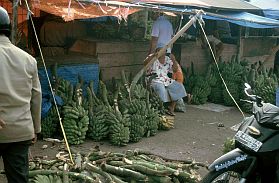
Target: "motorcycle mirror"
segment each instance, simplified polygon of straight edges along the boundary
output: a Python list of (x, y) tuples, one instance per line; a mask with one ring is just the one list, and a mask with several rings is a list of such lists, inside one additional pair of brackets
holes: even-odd
[(248, 90), (252, 89), (251, 88), (251, 86), (247, 83), (243, 84), (245, 85), (245, 89)]

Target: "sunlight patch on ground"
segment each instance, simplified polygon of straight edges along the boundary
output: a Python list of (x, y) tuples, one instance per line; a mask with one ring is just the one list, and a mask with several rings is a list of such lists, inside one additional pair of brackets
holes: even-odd
[(233, 109), (234, 107), (223, 106), (223, 105), (211, 103), (205, 103), (207, 104), (197, 105), (191, 105), (191, 107), (192, 107), (205, 110), (216, 112), (222, 112)]

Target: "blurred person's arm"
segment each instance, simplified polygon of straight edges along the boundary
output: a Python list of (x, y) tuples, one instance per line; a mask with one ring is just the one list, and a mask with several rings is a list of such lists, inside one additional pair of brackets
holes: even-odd
[(37, 62), (34, 62), (34, 67), (32, 81), (33, 86), (32, 87), (32, 93), (30, 105), (31, 105), (31, 113), (33, 121), (34, 128), (35, 134), (37, 134), (41, 132), (41, 114), (42, 96), (41, 87), (38, 75)]
[(152, 27), (151, 36), (150, 46), (149, 50), (149, 54), (154, 53), (156, 50), (157, 45), (159, 36), (159, 31), (160, 33), (159, 28), (159, 24), (155, 21)]
[(150, 43), (150, 45), (149, 54), (154, 53), (156, 50), (158, 39), (158, 37), (156, 37), (152, 36)]

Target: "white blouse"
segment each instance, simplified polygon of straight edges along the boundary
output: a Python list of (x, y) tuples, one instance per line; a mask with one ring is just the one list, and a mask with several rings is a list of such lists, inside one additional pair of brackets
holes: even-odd
[(157, 77), (152, 80), (152, 82), (155, 82), (164, 84), (166, 86), (170, 85), (174, 80), (168, 77), (168, 73), (173, 73), (173, 69), (172, 68), (173, 64), (172, 60), (168, 57), (166, 55), (165, 59), (165, 63), (163, 64), (160, 63), (158, 59), (154, 62), (152, 66), (148, 69), (147, 73), (150, 74), (157, 74)]

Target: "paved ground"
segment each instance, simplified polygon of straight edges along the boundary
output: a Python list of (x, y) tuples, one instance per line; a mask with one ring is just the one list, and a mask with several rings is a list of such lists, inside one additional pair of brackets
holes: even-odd
[[(187, 159), (194, 159), (197, 161), (205, 163), (209, 163), (222, 154), (222, 147), (223, 143), (227, 137), (232, 137), (234, 133), (230, 128), (232, 126), (240, 122), (242, 119), (241, 113), (234, 108), (226, 110), (222, 112), (216, 112), (204, 109), (199, 109), (194, 106), (187, 105), (187, 113), (176, 113), (175, 122), (175, 128), (171, 130), (159, 132), (156, 136), (142, 139), (140, 142), (131, 144), (124, 147), (116, 147), (111, 145), (107, 142), (95, 142), (89, 141), (79, 146), (74, 147), (85, 152), (91, 150), (89, 149), (99, 144), (101, 150), (105, 151), (122, 152), (129, 149), (141, 148), (163, 156), (168, 158), (184, 160)], [(57, 148), (48, 148), (44, 150), (41, 149), (42, 145), (47, 144), (46, 142), (40, 141), (31, 148), (32, 156), (40, 156), (47, 155), (50, 157), (54, 157), (57, 152)], [(208, 105), (204, 108), (215, 110), (215, 108)], [(224, 127), (218, 127), (219, 122), (220, 123), (224, 124)], [(202, 175), (206, 174), (206, 170), (201, 170)], [(0, 161), (0, 170), (3, 166)], [(4, 180), (0, 178), (0, 183)]]

